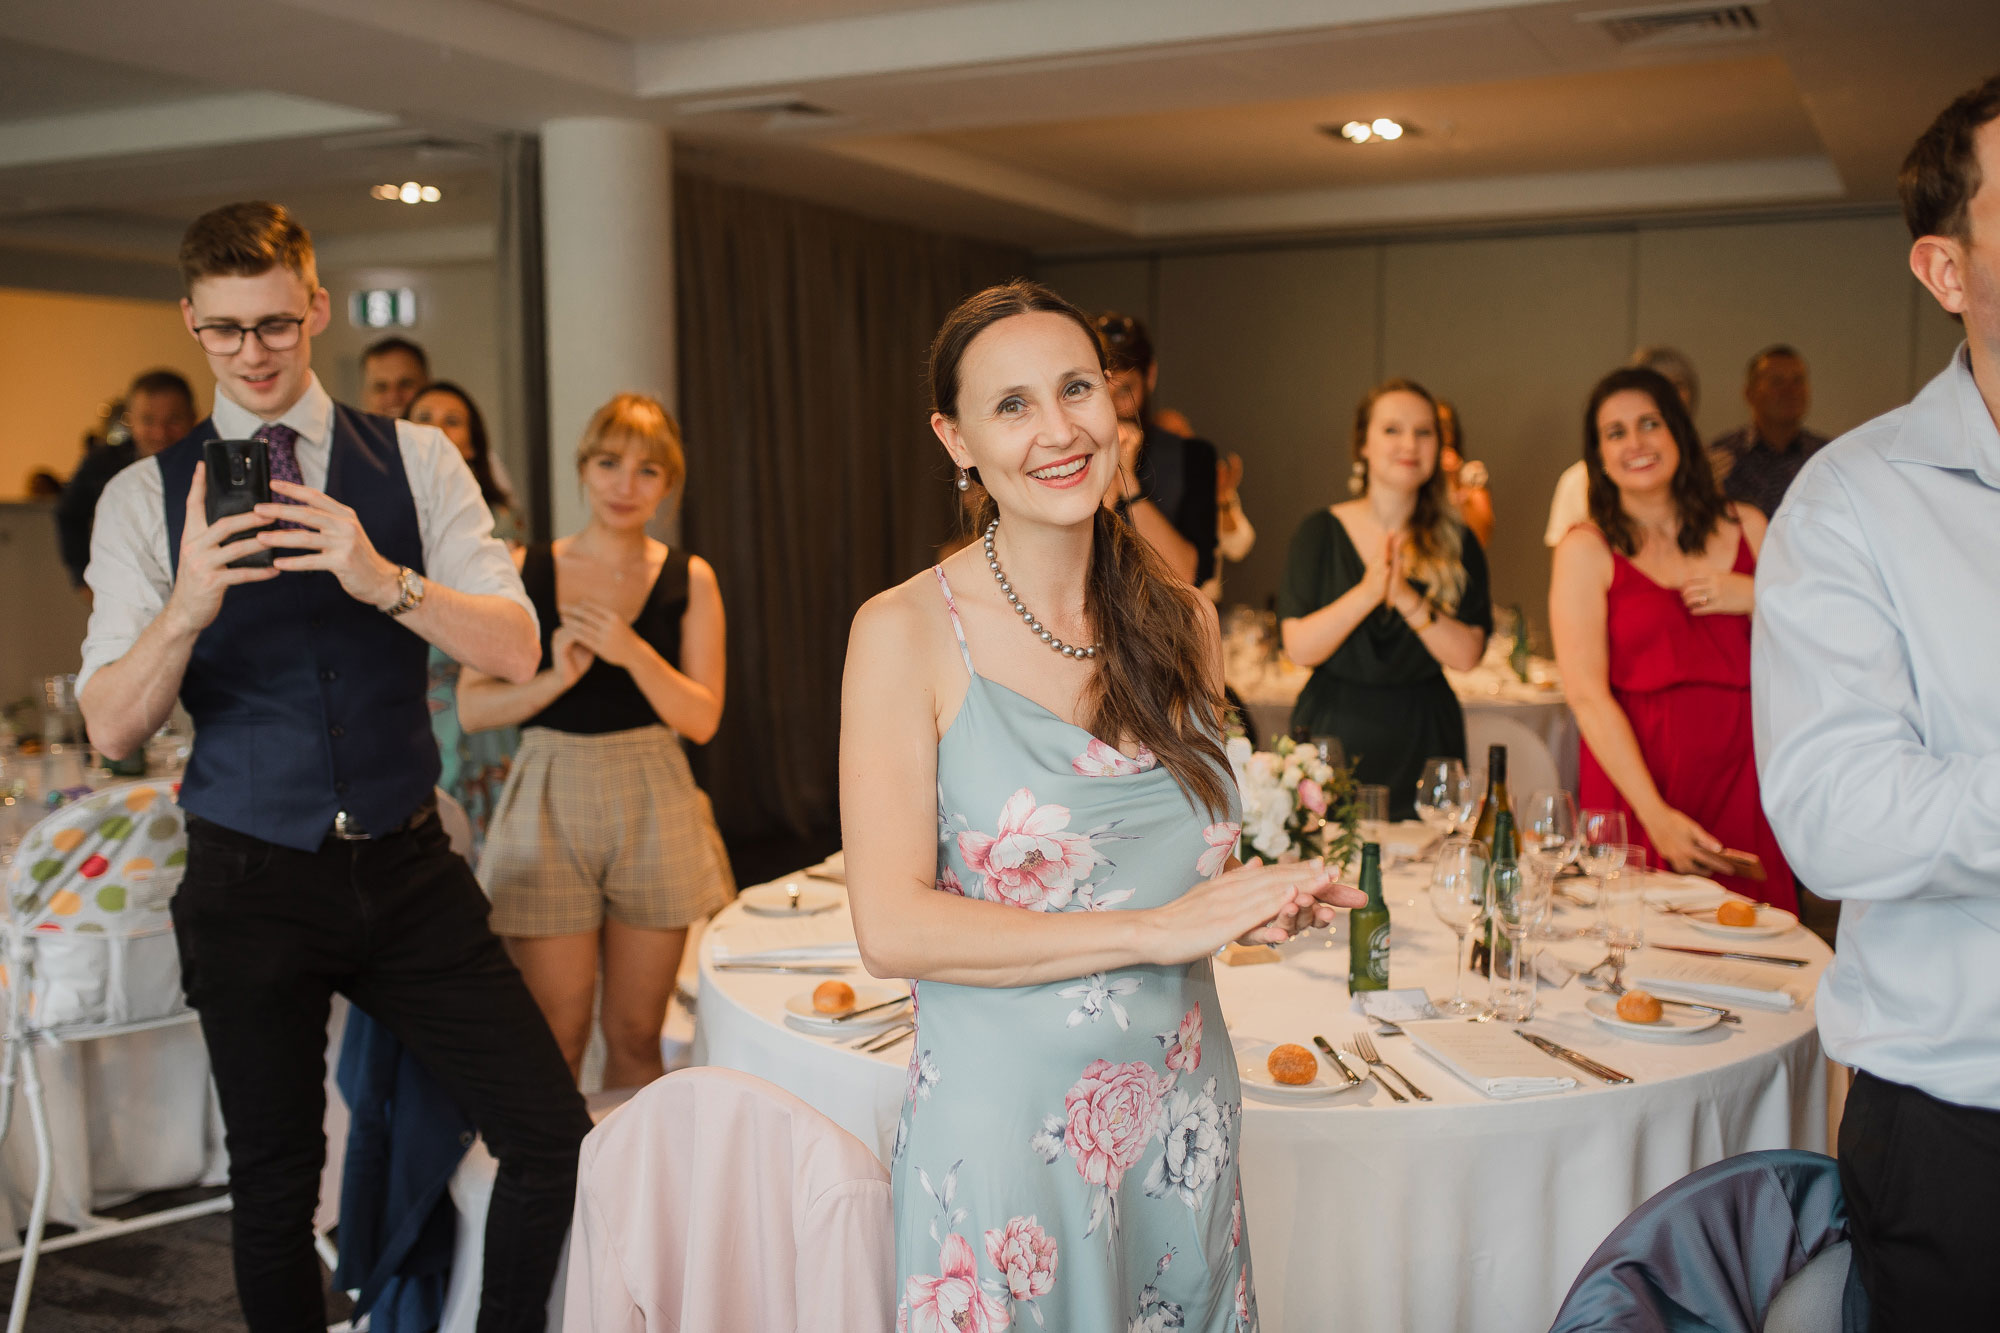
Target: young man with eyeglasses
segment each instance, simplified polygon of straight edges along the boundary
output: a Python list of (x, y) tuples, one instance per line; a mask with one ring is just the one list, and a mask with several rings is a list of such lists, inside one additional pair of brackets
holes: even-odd
[[(576, 1149), (591, 1124), (552, 1034), (487, 921), (487, 900), (440, 828), (432, 789), (440, 768), (425, 698), (428, 644), (483, 672), (523, 682), (538, 668), (537, 620), (467, 466), (441, 432), (334, 404), (310, 369), (311, 342), (331, 318), (307, 233), (278, 205), (244, 202), (199, 217), (182, 241), (183, 317), (217, 377), (213, 414), (182, 441), (112, 479), (100, 505), (87, 577), (96, 597), (78, 682), (91, 741), (113, 758), (134, 752), (165, 720), (178, 695), (196, 723), (195, 745), (179, 796), (189, 822), (186, 873), (172, 904), (186, 993), (200, 1016), (228, 1132), (237, 1292), (252, 1333), (325, 1327), (322, 1282), (311, 1233), (323, 1154), (325, 1029), (336, 990), (395, 1033), (469, 1114), (500, 1163), (486, 1233), (480, 1332), (540, 1329), (575, 1190)], [(207, 523), (203, 443), (246, 436), (267, 444), (275, 503)], [(272, 567), (230, 567), (233, 559), (270, 548), (279, 553)]]

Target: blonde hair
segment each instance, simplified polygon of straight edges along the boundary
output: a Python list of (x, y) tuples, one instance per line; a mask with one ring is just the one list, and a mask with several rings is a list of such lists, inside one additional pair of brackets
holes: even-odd
[[(1410, 534), (1408, 576), (1427, 585), (1426, 600), (1434, 610), (1450, 615), (1465, 591), (1467, 577), (1463, 560), (1464, 524), (1449, 494), (1449, 483), (1442, 467), (1442, 438), (1438, 445), (1440, 460), (1420, 490), (1409, 523)], [(1430, 405), (1436, 427), (1437, 402), (1428, 390), (1411, 379), (1393, 378), (1371, 389), (1358, 404), (1353, 426), (1352, 443), (1359, 494), (1366, 496), (1368, 479), (1364, 452), (1373, 411), (1379, 400), (1392, 392), (1410, 393)]]
[(678, 488), (685, 477), (686, 467), (680, 427), (671, 413), (657, 399), (637, 393), (620, 393), (599, 408), (585, 428), (577, 449), (576, 462), (579, 472), (595, 455), (624, 452), (634, 447), (663, 470), (669, 491)]

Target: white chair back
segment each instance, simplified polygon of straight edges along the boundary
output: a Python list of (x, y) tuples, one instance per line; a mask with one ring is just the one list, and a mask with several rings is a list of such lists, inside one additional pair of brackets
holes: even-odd
[(1522, 722), (1491, 709), (1473, 709), (1466, 712), (1468, 771), (1483, 771), (1488, 748), (1497, 743), (1508, 748), (1508, 783), (1511, 796), (1518, 801), (1538, 790), (1555, 790), (1561, 786), (1558, 768), (1545, 740)]
[(1840, 1241), (1823, 1249), (1781, 1287), (1767, 1314), (1762, 1333), (1839, 1333), (1843, 1326), (1843, 1308), (1851, 1261), (1851, 1242)]
[(656, 1329), (890, 1329), (894, 1324), (894, 1249), (890, 1185), (875, 1153), (799, 1099), (762, 1080), (733, 1071), (705, 1066), (676, 1072), (651, 1083), (594, 1129), (582, 1149), (564, 1305), (566, 1333), (628, 1333)]

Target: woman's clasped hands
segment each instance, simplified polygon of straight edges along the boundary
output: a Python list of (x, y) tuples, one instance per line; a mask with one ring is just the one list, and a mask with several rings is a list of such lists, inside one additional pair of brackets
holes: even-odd
[(1320, 859), (1266, 865), (1256, 858), (1200, 884), (1173, 902), (1155, 910), (1162, 932), (1158, 961), (1167, 965), (1200, 959), (1229, 943), (1272, 944), (1283, 942), (1305, 928), (1332, 925), (1339, 909), (1363, 906), (1367, 899), (1358, 889), (1339, 882), (1334, 871)]

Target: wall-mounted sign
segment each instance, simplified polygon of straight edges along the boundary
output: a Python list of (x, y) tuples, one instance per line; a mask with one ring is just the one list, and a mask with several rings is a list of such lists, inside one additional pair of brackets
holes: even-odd
[(350, 299), (350, 319), (355, 326), (365, 328), (414, 327), (417, 321), (416, 294), (412, 288), (370, 289), (356, 291)]

